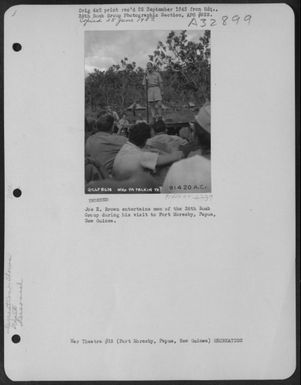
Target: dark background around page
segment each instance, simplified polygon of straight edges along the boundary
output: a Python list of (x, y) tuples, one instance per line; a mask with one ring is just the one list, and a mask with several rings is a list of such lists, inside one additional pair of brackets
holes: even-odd
[[(295, 373), (289, 378), (285, 380), (257, 381), (238, 380), (236, 381), (164, 381), (165, 384), (171, 384), (198, 383), (206, 385), (211, 384), (224, 385), (233, 383), (238, 385), (263, 383), (267, 385), (276, 384), (286, 384), (291, 385), (300, 383), (300, 0), (289, 0), (285, 2), (293, 9), (295, 16), (295, 71), (296, 97), (295, 101), (296, 109), (295, 113), (296, 119), (296, 206), (296, 227), (297, 231), (296, 236), (296, 300), (297, 318), (296, 322), (297, 330), (297, 365)], [(2, 282), (0, 286), (1, 303), (0, 354), (1, 361), (0, 368), (0, 384), (11, 384), (15, 383), (6, 376), (4, 369), (4, 326), (3, 303), (3, 282), (4, 260), (4, 164), (4, 91), (3, 76), (4, 70), (3, 65), (4, 37), (4, 14), (7, 9), (14, 5), (29, 4), (45, 5), (74, 4), (84, 5), (85, 4), (102, 4), (96, 1), (79, 0), (69, 1), (33, 1), (15, 0), (9, 1), (5, 0), (0, 2), (1, 18), (1, 90), (2, 100), (0, 108), (1, 126), (0, 134), (1, 154), (1, 192), (0, 201), (1, 223), (1, 249), (2, 253), (1, 270)], [(194, 4), (225, 4), (229, 3), (234, 4), (255, 3), (284, 3), (284, 1), (268, 1), (264, 0), (254, 1), (222, 1), (218, 0), (214, 1), (195, 1), (191, 0), (184, 3)], [(131, 3), (160, 4), (184, 4), (177, 1), (129, 1), (107, 2), (103, 4), (127, 4)], [(61, 381), (55, 382), (49, 381), (39, 382), (25, 381), (16, 383), (23, 384), (41, 384), (74, 383), (70, 381)], [(89, 381), (89, 384), (95, 384), (99, 383), (116, 384), (122, 382), (114, 381)], [(85, 384), (88, 382), (80, 381), (75, 382), (79, 384)], [(142, 382), (152, 384), (151, 380)], [(129, 380), (122, 383), (131, 383)]]

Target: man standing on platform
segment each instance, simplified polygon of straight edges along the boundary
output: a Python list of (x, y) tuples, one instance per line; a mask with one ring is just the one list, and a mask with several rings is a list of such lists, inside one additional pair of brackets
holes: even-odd
[(160, 73), (154, 69), (152, 62), (148, 62), (147, 65), (146, 73), (143, 80), (143, 84), (146, 88), (147, 97), (149, 106), (150, 106), (151, 114), (153, 120), (157, 120), (158, 118), (162, 118), (162, 106), (163, 84), (162, 79)]
[(120, 150), (123, 145), (127, 142), (127, 138), (123, 136), (119, 135), (113, 135), (114, 120), (113, 115), (107, 114), (101, 116), (96, 122), (97, 132), (93, 135), (89, 136), (86, 142), (86, 156), (91, 158), (99, 164), (105, 167), (109, 175), (111, 175), (114, 161), (117, 154)]

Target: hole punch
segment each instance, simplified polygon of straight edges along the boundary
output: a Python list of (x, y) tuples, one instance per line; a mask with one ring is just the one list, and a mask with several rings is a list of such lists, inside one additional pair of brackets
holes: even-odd
[(11, 337), (13, 338), (11, 338), (13, 343), (19, 343), (21, 339), (20, 335), (16, 334)]
[(17, 188), (13, 190), (13, 195), (17, 198), (18, 198), (22, 195), (22, 191), (18, 188)]
[(19, 43), (14, 43), (12, 46), (13, 50), (17, 52), (18, 52), (22, 49), (22, 45)]

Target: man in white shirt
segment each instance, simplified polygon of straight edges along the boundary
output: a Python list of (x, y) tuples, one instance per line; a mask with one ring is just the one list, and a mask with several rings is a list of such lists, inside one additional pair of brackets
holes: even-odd
[(182, 158), (184, 154), (180, 151), (175, 151), (170, 154), (163, 154), (161, 155), (155, 152), (148, 151), (143, 149), (148, 138), (150, 138), (151, 133), (150, 128), (146, 123), (140, 123), (133, 126), (130, 131), (128, 142), (124, 144), (116, 156), (113, 166), (113, 174), (116, 179), (126, 179), (138, 173), (145, 172), (156, 172), (156, 167), (170, 164)]

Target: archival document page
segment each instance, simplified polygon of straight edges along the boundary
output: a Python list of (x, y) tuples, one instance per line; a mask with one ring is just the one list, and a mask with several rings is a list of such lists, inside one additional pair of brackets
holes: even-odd
[(5, 107), (5, 251), (4, 288), (5, 372), (14, 381), (59, 380), (223, 380), (286, 379), (295, 371), (295, 192), (294, 13), (286, 4), (138, 4), (100, 5), (19, 5), (9, 8), (5, 15), (4, 75)]

